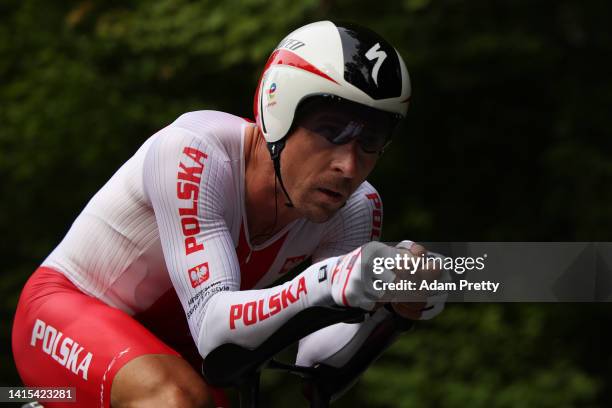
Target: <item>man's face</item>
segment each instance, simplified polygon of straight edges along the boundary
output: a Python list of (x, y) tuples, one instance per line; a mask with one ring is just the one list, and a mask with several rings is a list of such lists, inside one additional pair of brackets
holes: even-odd
[(342, 207), (350, 196), (365, 180), (376, 164), (379, 154), (365, 152), (356, 140), (341, 145), (333, 144), (322, 136), (306, 128), (298, 126), (288, 138), (286, 146), (281, 156), (281, 169), (285, 185), (296, 209), (301, 212), (303, 216), (313, 222), (322, 223), (330, 219), (338, 209)]

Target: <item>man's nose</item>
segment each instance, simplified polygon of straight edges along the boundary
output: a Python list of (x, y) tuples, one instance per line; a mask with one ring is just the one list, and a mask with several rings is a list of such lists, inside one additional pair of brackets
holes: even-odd
[(332, 165), (334, 171), (339, 172), (346, 178), (352, 179), (357, 177), (359, 170), (358, 151), (359, 147), (356, 140), (352, 140), (351, 142), (337, 146), (334, 150), (335, 156)]

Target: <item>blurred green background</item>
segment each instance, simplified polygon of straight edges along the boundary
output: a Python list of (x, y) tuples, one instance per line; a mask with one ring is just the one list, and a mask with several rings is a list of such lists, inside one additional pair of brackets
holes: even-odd
[[(611, 2), (601, 1), (542, 1), (432, 0), (362, 1), (335, 0), (123, 1), (0, 0), (0, 303), (0, 385), (19, 385), (10, 350), (10, 328), (16, 302), (24, 281), (62, 237), (89, 198), (147, 137), (187, 110), (215, 109), (251, 117), (252, 94), (266, 57), (285, 34), (308, 22), (329, 18), (356, 22), (376, 30), (401, 50), (413, 80), (413, 98), (405, 137), (395, 140), (371, 179), (386, 203), (383, 240), (456, 241), (462, 240), (571, 241), (612, 241), (612, 151), (610, 108), (612, 104), (612, 39), (610, 33)], [(392, 347), (337, 406), (408, 407), (603, 407), (612, 405), (611, 378), (612, 307), (606, 304), (526, 304), (452, 305), (436, 320), (424, 323)], [(301, 406), (298, 381), (281, 376), (265, 376), (264, 406)]]

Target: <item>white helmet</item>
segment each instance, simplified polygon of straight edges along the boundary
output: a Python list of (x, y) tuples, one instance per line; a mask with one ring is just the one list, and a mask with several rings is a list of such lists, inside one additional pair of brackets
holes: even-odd
[(368, 29), (351, 24), (334, 24), (328, 20), (309, 24), (294, 31), (283, 39), (268, 59), (257, 88), (254, 101), (254, 113), (257, 124), (267, 142), (274, 143), (284, 138), (290, 130), (299, 106), (311, 97), (323, 95), (332, 96), (396, 115), (400, 118), (405, 116), (411, 92), (410, 79), (404, 63), (398, 52), (380, 36)]
[[(343, 107), (357, 117), (384, 116), (388, 124), (393, 125), (406, 115), (411, 92), (409, 75), (404, 63), (398, 52), (380, 36), (368, 29), (351, 24), (336, 24), (329, 21), (322, 21), (309, 24), (294, 31), (282, 40), (268, 59), (257, 88), (254, 100), (254, 113), (257, 126), (265, 138), (274, 166), (275, 174), (288, 201), (286, 205), (292, 207), (293, 203), (283, 183), (280, 166), (280, 155), (285, 145), (285, 139), (302, 107), (319, 103), (317, 98), (323, 98)], [(333, 143), (341, 144), (358, 134), (364, 125), (350, 122), (344, 133), (327, 138)]]

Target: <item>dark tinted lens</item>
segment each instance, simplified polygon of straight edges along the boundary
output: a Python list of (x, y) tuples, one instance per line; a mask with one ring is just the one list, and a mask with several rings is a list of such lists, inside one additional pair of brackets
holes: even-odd
[(387, 134), (382, 133), (374, 131), (366, 130), (358, 137), (358, 142), (360, 146), (365, 152), (372, 153), (377, 153), (381, 151), (385, 146), (389, 138)]
[(321, 118), (313, 117), (309, 120), (305, 120), (300, 123), (300, 125), (322, 136), (332, 143), (337, 144), (347, 143), (350, 139), (343, 140), (340, 135), (343, 135), (344, 123), (332, 120), (332, 118)]
[(296, 118), (296, 124), (320, 135), (335, 144), (344, 144), (356, 139), (363, 150), (369, 153), (380, 152), (392, 134), (395, 120), (391, 114), (386, 113), (351, 102), (325, 97), (314, 97), (302, 105), (298, 110), (298, 114)]
[(339, 132), (330, 141), (335, 144), (344, 144), (349, 142), (358, 137), (363, 132), (364, 124), (354, 121), (350, 121), (344, 124)]

